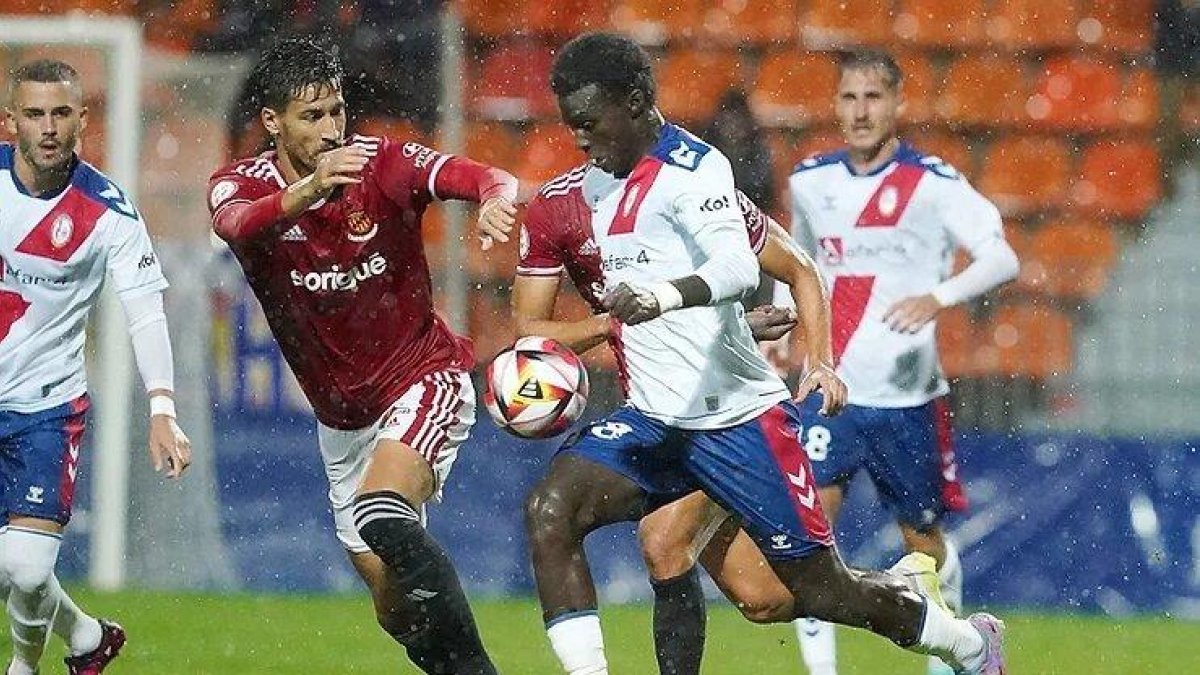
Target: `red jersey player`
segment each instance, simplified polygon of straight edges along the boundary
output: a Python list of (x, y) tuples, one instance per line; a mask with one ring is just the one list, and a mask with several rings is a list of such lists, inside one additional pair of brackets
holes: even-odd
[(469, 341), (454, 334), (435, 312), (421, 234), (421, 214), (433, 199), (461, 199), (481, 203), (479, 225), (486, 242), (505, 241), (514, 221), (517, 181), (509, 174), (460, 157), (445, 155), (417, 143), (358, 136), (345, 140), (346, 109), (341, 90), (342, 67), (331, 49), (309, 38), (291, 38), (269, 48), (251, 75), (264, 126), (276, 149), (216, 171), (209, 186), (214, 231), (230, 245), (261, 305), (282, 351), (314, 409), (338, 536), (373, 595), (379, 624), (407, 649), (409, 657), (426, 673), (494, 674), (450, 559), (423, 528), (423, 503), (436, 497), (475, 418), (475, 397), (469, 374), (474, 362)]

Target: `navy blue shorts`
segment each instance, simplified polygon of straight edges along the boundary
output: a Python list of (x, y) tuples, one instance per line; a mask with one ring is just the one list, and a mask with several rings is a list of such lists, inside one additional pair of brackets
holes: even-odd
[(860, 469), (866, 470), (877, 490), (881, 500), (899, 521), (918, 529), (924, 529), (936, 524), (947, 511), (960, 511), (966, 509), (966, 499), (958, 479), (949, 409), (944, 397), (921, 406), (891, 409), (849, 405), (839, 416), (818, 417), (821, 401), (820, 396), (813, 395), (803, 402), (804, 419), (810, 422), (804, 432), (802, 441), (820, 486), (847, 485)]
[(742, 525), (769, 559), (799, 559), (833, 543), (833, 534), (821, 508), (809, 462), (796, 437), (801, 425), (798, 406), (786, 401), (771, 408), (757, 418), (726, 429), (704, 431), (675, 429), (667, 426), (628, 406), (578, 431), (559, 451), (576, 453), (632, 480), (647, 492), (652, 504), (664, 504), (698, 489), (709, 495), (713, 500), (741, 518)]
[(70, 520), (79, 462), (80, 446), (90, 402), (85, 395), (73, 401), (47, 410), (31, 413), (0, 411), (0, 494), (7, 517), (26, 516), (52, 520), (64, 525)]

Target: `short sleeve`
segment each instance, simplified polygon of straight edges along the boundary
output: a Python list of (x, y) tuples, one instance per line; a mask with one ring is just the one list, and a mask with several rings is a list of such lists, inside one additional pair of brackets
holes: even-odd
[(556, 245), (554, 235), (554, 222), (546, 198), (539, 195), (531, 202), (526, 211), (525, 222), (521, 225), (519, 235), (519, 260), (516, 274), (526, 276), (557, 276), (563, 269), (560, 247)]
[(144, 223), (141, 219), (119, 216), (113, 226), (107, 259), (107, 268), (112, 278), (115, 292), (122, 296), (131, 296), (162, 290), (168, 286)]

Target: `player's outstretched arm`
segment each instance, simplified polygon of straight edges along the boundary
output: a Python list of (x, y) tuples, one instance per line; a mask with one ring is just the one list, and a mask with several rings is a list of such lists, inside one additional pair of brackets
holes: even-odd
[(518, 275), (513, 283), (512, 307), (518, 338), (533, 335), (554, 339), (577, 353), (581, 354), (603, 343), (609, 335), (610, 324), (607, 314), (596, 315), (577, 321), (559, 321), (552, 318), (560, 282), (560, 276), (537, 277)]
[(150, 403), (149, 451), (155, 470), (164, 471), (169, 478), (179, 478), (191, 463), (190, 441), (177, 424), (173, 394), (173, 361), (161, 291), (153, 291), (148, 293), (127, 293), (119, 294), (126, 315), (138, 369), (148, 392)]
[(835, 371), (831, 343), (831, 315), (828, 293), (813, 260), (797, 245), (788, 232), (777, 223), (770, 221), (767, 242), (758, 256), (762, 269), (770, 276), (788, 286), (792, 302), (797, 309), (800, 331), (793, 334), (793, 342), (802, 340), (806, 357), (806, 371), (795, 393), (796, 400), (802, 400), (814, 391), (820, 390), (823, 395), (822, 414), (833, 415), (841, 411), (847, 400), (847, 387)]
[(516, 206), (519, 184), (513, 175), (501, 169), (489, 166), (464, 157), (452, 156), (447, 159), (437, 172), (433, 188), (439, 198), (471, 201), (480, 204), (477, 224), (483, 250), (489, 250), (495, 241), (508, 242), (510, 233), (516, 222)]

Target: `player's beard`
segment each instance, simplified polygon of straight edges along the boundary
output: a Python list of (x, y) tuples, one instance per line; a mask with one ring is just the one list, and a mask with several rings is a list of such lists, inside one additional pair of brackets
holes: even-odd
[(58, 139), (58, 147), (50, 157), (46, 157), (41, 146), (42, 138), (35, 142), (31, 142), (23, 138), (19, 141), (19, 149), (26, 162), (39, 174), (58, 174), (65, 173), (70, 167), (73, 151), (76, 145), (77, 135), (73, 134)]

